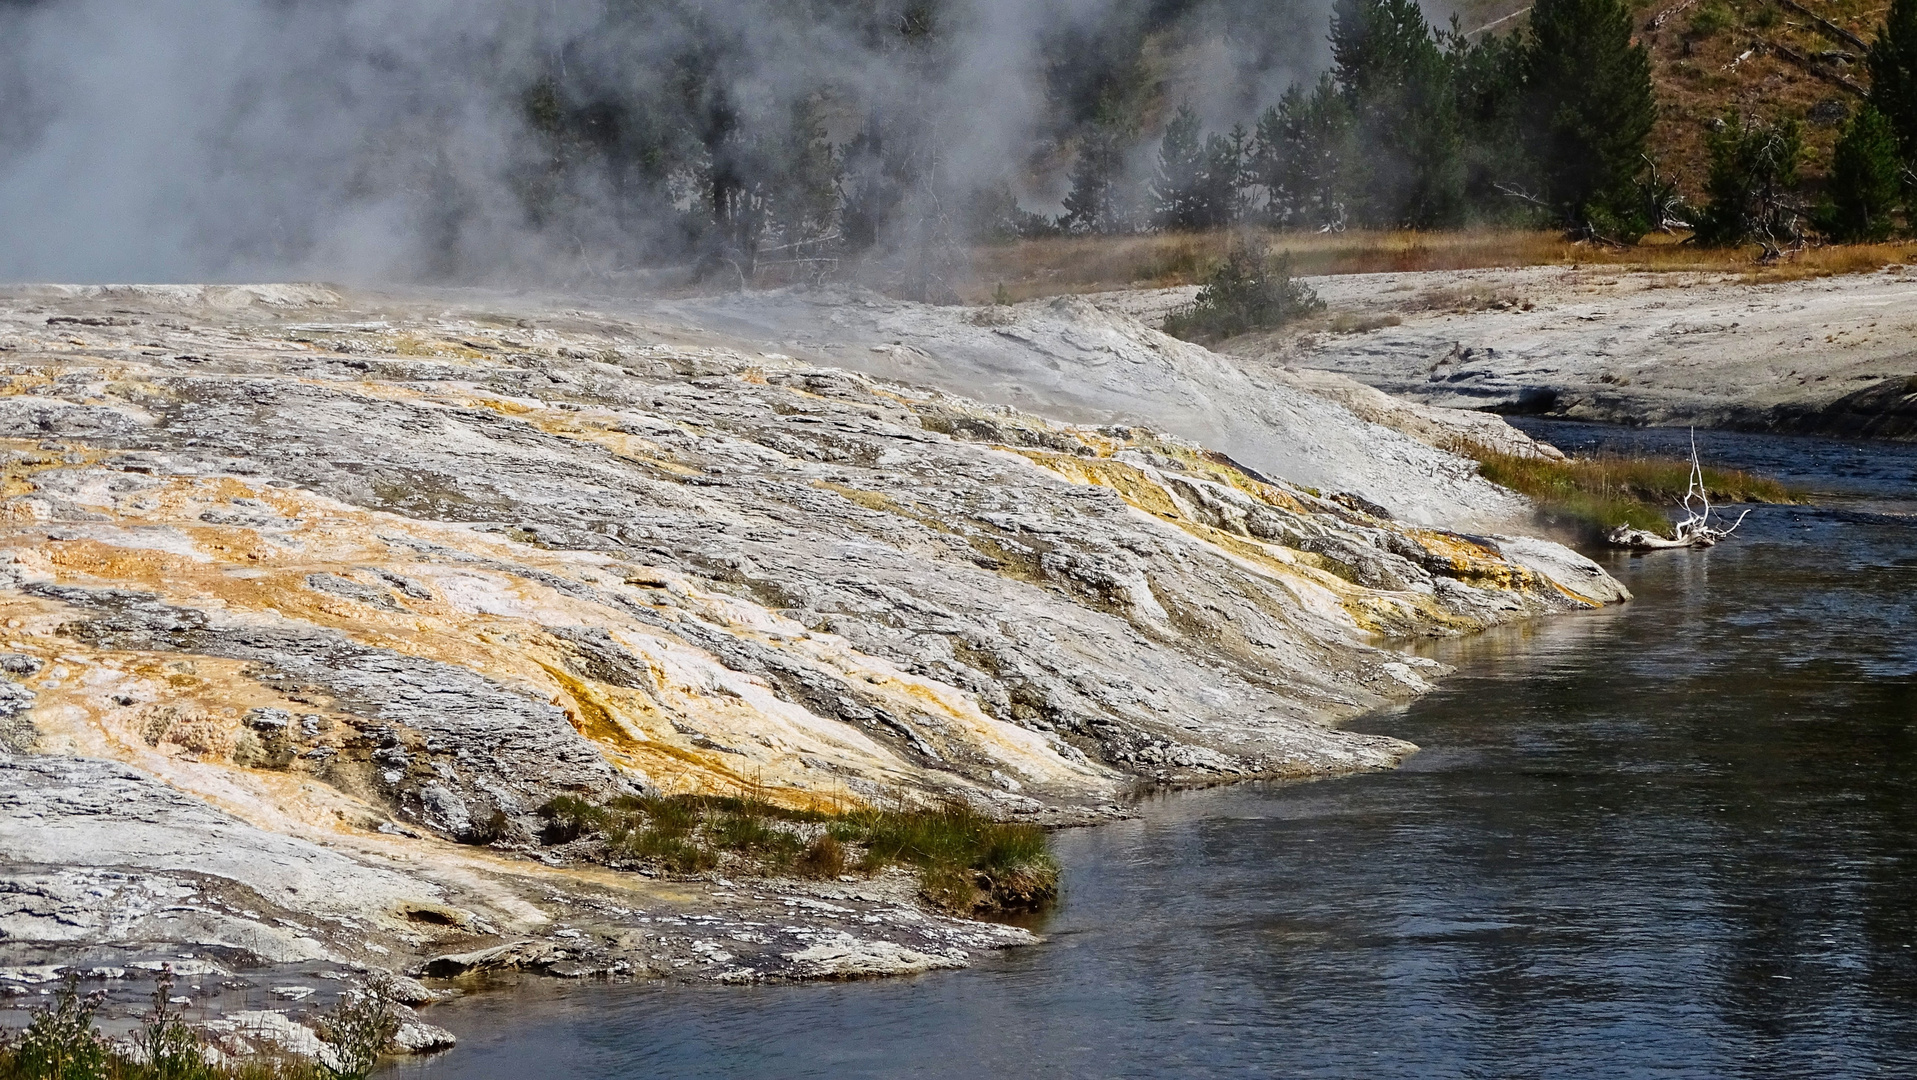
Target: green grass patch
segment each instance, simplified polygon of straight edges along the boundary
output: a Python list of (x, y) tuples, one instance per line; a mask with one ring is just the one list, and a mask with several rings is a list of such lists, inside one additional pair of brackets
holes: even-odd
[(910, 865), (920, 870), (923, 894), (930, 901), (949, 910), (1010, 910), (1037, 907), (1055, 897), (1058, 873), (1045, 832), (1035, 825), (995, 822), (956, 802), (937, 807), (855, 811), (830, 826), (834, 835), (863, 847), (862, 868), (871, 872), (892, 864)]
[[(1673, 532), (1668, 511), (1677, 508), (1689, 485), (1692, 464), (1682, 459), (1609, 454), (1560, 460), (1505, 454), (1472, 443), (1459, 450), (1478, 461), (1482, 477), (1532, 498), (1543, 512), (1607, 530), (1622, 525), (1668, 536)], [(1706, 467), (1701, 472), (1712, 503), (1790, 503), (1803, 501), (1803, 493), (1773, 479), (1738, 470)]]
[(640, 863), (666, 873), (690, 875), (732, 864), (747, 873), (832, 879), (852, 871), (870, 875), (891, 866), (908, 866), (919, 873), (923, 898), (940, 908), (970, 914), (1032, 909), (1049, 902), (1057, 893), (1058, 869), (1043, 828), (995, 821), (960, 803), (858, 809), (842, 813), (792, 809), (754, 798), (681, 795), (616, 799), (602, 805), (569, 796), (555, 797), (538, 811), (546, 823), (540, 839), (549, 845), (586, 841), (580, 854), (612, 863)]

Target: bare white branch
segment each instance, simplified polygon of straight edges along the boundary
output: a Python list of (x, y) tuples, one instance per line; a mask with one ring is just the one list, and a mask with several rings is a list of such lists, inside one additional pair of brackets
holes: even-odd
[(1713, 512), (1699, 457), (1693, 427), (1690, 434), (1691, 449), (1689, 478), (1686, 492), (1680, 504), (1685, 513), (1684, 519), (1676, 523), (1671, 538), (1645, 530), (1621, 526), (1612, 530), (1606, 537), (1607, 542), (1615, 546), (1643, 550), (1710, 547), (1727, 538), (1735, 532), (1750, 511), (1745, 509), (1727, 528), (1712, 524)]

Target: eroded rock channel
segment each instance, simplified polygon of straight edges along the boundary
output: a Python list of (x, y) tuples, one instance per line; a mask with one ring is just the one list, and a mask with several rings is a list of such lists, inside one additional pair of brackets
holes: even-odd
[[(1388, 769), (1414, 747), (1336, 728), (1338, 720), (1424, 692), (1442, 668), (1389, 649), (1392, 639), (1454, 634), (1624, 598), (1608, 575), (1556, 544), (1393, 519), (1377, 493), (1311, 489), (1140, 422), (1069, 423), (721, 340), (701, 329), (499, 296), (347, 295), (319, 287), (19, 288), (0, 298), (0, 676), (0, 944), (13, 986), (72, 970), (124, 971), (165, 959), (225, 972), (312, 963), (447, 976), (486, 970), (743, 981), (924, 971), (1032, 938), (1022, 930), (927, 911), (906, 872), (808, 882), (597, 867), (541, 844), (538, 809), (552, 799), (743, 791), (789, 806), (958, 798), (998, 818), (1074, 824), (1121, 814), (1129, 786)], [(1412, 444), (1294, 386), (1237, 384), (1307, 417), (1338, 446)], [(1173, 368), (1192, 349), (1130, 323), (1122, 335)]]

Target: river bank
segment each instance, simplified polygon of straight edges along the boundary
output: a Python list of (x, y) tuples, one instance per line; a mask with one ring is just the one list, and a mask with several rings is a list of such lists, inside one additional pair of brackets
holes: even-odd
[[(461, 292), (354, 293), (317, 286), (18, 287), (1, 297), (0, 665), (5, 708), (0, 777), (0, 981), (27, 999), (75, 971), (105, 981), (128, 1009), (157, 963), (195, 964), (201, 994), (247, 993), (292, 972), (540, 975), (745, 983), (927, 972), (1036, 940), (1026, 930), (931, 911), (915, 873), (767, 878), (722, 850), (696, 875), (637, 858), (606, 866), (548, 838), (552, 800), (743, 794), (795, 810), (959, 798), (993, 818), (1057, 825), (1123, 818), (1132, 785), (1331, 775), (1395, 767), (1413, 745), (1339, 727), (1348, 718), (1429, 692), (1446, 667), (1388, 646), (1617, 603), (1628, 595), (1597, 565), (1556, 543), (1516, 535), (1525, 505), (1454, 456), (1282, 381), (1260, 382), (1223, 358), (1089, 308), (885, 310), (918, 327), (917, 346), (743, 338), (736, 299), (706, 309)], [(1026, 408), (991, 400), (1031, 386)]]
[[(1339, 275), (1307, 278), (1329, 306), (1323, 318), (1286, 331), (1237, 339), (1222, 348), (1251, 364), (1336, 372), (1404, 399), (1431, 405), (1641, 426), (1699, 426), (1851, 437), (1909, 438), (1917, 434), (1917, 275), (1906, 267), (1793, 281), (1752, 282), (1735, 273), (1649, 272), (1602, 265)], [(1190, 299), (1194, 289), (1099, 293), (1092, 301), (1152, 321)]]
[[(1910, 637), (1917, 458), (1904, 446), (1717, 434), (1703, 440), (1706, 457), (1818, 491), (1818, 505), (1759, 508), (1733, 541), (1710, 550), (1601, 557), (1638, 597), (1633, 604), (1431, 644), (1427, 654), (1459, 669), (1435, 693), (1356, 725), (1426, 747), (1397, 771), (1305, 784), (1250, 784), (1149, 800), (1137, 819), (1060, 834), (1065, 903), (1040, 929), (1048, 941), (964, 971), (911, 982), (757, 988), (740, 997), (687, 987), (534, 986), (455, 1004), (441, 1015), (467, 1038), (457, 1052), (398, 1074), (423, 1080), (494, 1080), (539, 1067), (581, 1075), (881, 1076), (916, 1075), (1435, 1077), (1506, 1076), (1730, 1078), (1895, 1076), (1917, 1070), (1917, 930), (1909, 900), (1917, 862), (1911, 790), (1917, 662)], [(1647, 432), (1555, 425), (1538, 430), (1574, 450), (1631, 450)]]

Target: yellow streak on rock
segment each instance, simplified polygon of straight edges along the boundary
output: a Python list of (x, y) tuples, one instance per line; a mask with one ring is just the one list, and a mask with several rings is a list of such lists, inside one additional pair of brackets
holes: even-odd
[(305, 835), (358, 832), (375, 827), (387, 815), (372, 803), (303, 772), (244, 767), (233, 762), (234, 752), (252, 737), (241, 721), (248, 709), (266, 707), (337, 717), (321, 704), (291, 701), (247, 676), (247, 662), (214, 657), (93, 649), (68, 639), (47, 636), (16, 643), (18, 650), (38, 655), (47, 663), (39, 674), (25, 681), (38, 695), (33, 714), (44, 749), (123, 761), (201, 796), (222, 809), (263, 828)]
[[(577, 728), (619, 765), (668, 790), (753, 791), (793, 806), (847, 802), (839, 776), (854, 776), (892, 786), (947, 788), (952, 778), (909, 766), (856, 730), (779, 701), (762, 682), (744, 689), (751, 702), (676, 668), (686, 660), (723, 670), (711, 657), (639, 624), (614, 607), (563, 594), (511, 574), (417, 561), (378, 536), (412, 536), (513, 566), (530, 566), (614, 590), (674, 577), (591, 553), (549, 552), (467, 528), (362, 510), (302, 491), (250, 485), (232, 477), (173, 477), (141, 489), (127, 502), (104, 487), (89, 497), (107, 519), (74, 527), (75, 538), (56, 541), (0, 530), (28, 570), (64, 581), (149, 591), (178, 606), (227, 612), (227, 618), (296, 621), (337, 630), (363, 644), (464, 667), (504, 683), (536, 689), (566, 710)], [(744, 600), (705, 596), (681, 579), (674, 604), (776, 648), (798, 649), (864, 682), (861, 693), (903, 715), (935, 719), (946, 737), (964, 736), (1026, 778), (1087, 780), (1087, 771), (1063, 763), (1038, 735), (987, 718), (968, 694), (910, 677), (833, 639), (832, 645)], [(168, 778), (211, 795), (216, 788), (203, 770), (226, 768), (246, 735), (239, 721), (245, 705), (289, 706), (228, 663), (211, 690), (201, 675), (171, 670), (161, 680), (199, 732), (194, 770), (169, 767)], [(564, 647), (541, 630), (547, 624), (609, 627), (652, 665), (661, 698), (589, 679), (566, 663)], [(113, 757), (146, 759), (160, 751), (129, 734), (128, 719), (90, 699), (69, 701), (70, 729), (114, 733), (99, 749)], [(73, 466), (61, 454), (29, 451), (23, 440), (9, 440), (22, 450), (6, 477), (10, 494), (27, 494), (36, 473)], [(558, 413), (528, 409), (526, 416), (553, 429), (629, 451), (638, 440)], [(200, 516), (239, 498), (286, 520), (263, 527), (208, 524)], [(327, 574), (390, 597), (383, 605), (307, 585), (311, 574)], [(412, 577), (435, 588), (432, 600), (388, 591), (373, 570)], [(742, 755), (698, 746), (675, 722), (749, 751)], [(202, 693), (229, 704), (211, 713), (197, 703)], [(248, 800), (226, 796), (220, 803), (238, 811)], [(79, 643), (62, 642), (60, 650), (89, 656)], [(316, 811), (298, 816), (322, 824), (327, 815)], [(204, 666), (210, 658), (189, 656), (179, 661)], [(79, 462), (90, 465), (105, 455), (88, 453)], [(453, 585), (478, 597), (461, 600)]]
[[(1108, 487), (1131, 505), (1224, 552), (1232, 560), (1264, 577), (1291, 585), (1305, 583), (1331, 594), (1360, 630), (1388, 636), (1415, 616), (1443, 628), (1463, 632), (1483, 629), (1480, 622), (1445, 611), (1433, 598), (1418, 593), (1387, 592), (1358, 585), (1326, 568), (1327, 558), (1297, 551), (1195, 521), (1182, 510), (1176, 497), (1142, 470), (1124, 462), (1101, 458), (1088, 459), (1054, 452), (1007, 447), (1036, 464), (1080, 483)], [(1302, 513), (1306, 508), (1275, 488), (1195, 456), (1214, 476), (1233, 479), (1234, 487), (1279, 509)], [(1496, 587), (1510, 588), (1531, 573), (1494, 556), (1484, 557), (1485, 549), (1470, 545), (1479, 555), (1468, 564), (1489, 579), (1495, 570), (1503, 575)]]

